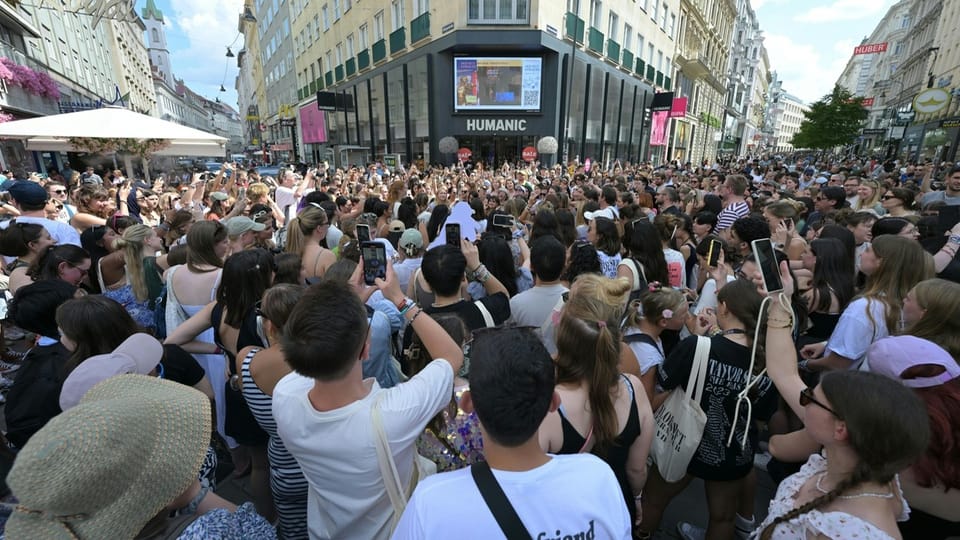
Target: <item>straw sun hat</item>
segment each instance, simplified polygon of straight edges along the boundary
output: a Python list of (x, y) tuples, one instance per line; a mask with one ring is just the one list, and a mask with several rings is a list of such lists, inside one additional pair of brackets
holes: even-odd
[(143, 375), (127, 374), (113, 377), (94, 386), (75, 407), (55, 417), (33, 436), (18, 455), (7, 480), (19, 503), (6, 525), (7, 538), (47, 539), (76, 538), (85, 539), (134, 538), (145, 525), (195, 481), (209, 443), (211, 424), (211, 410), (208, 398), (200, 392), (184, 385)]

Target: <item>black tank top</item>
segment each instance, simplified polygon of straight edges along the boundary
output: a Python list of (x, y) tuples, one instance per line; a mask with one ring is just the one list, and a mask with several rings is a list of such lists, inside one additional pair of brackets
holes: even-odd
[[(641, 428), (635, 398), (635, 391), (627, 376), (620, 374), (630, 393), (630, 410), (626, 424), (614, 441), (606, 450), (606, 454), (600, 457), (611, 467), (619, 483), (628, 509), (633, 520), (636, 511), (633, 494), (627, 477), (626, 468), (630, 448), (634, 441), (640, 434)], [(558, 454), (578, 454), (587, 441), (565, 417), (562, 404), (558, 411), (561, 419), (563, 442)]]

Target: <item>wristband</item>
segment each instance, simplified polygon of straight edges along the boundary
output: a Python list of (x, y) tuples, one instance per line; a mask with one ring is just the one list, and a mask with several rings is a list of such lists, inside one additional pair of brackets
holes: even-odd
[(955, 244), (956, 245), (960, 245), (960, 235), (956, 234), (951, 234), (948, 239), (949, 243)]
[(201, 487), (196, 496), (184, 507), (177, 513), (180, 515), (190, 515), (194, 514), (202, 501), (212, 489), (208, 480), (205, 478), (201, 480)]

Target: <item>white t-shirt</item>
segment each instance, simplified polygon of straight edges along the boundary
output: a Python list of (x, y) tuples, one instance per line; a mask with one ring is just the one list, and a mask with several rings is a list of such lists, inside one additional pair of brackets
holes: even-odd
[[(715, 279), (709, 277), (701, 290), (697, 304), (693, 311), (696, 316), (704, 312), (708, 308), (716, 310), (718, 304), (717, 299), (717, 285)], [(727, 283), (734, 281), (737, 279), (733, 276), (727, 276)]]
[(824, 356), (828, 356), (832, 352), (852, 360), (851, 368), (857, 367), (860, 363), (870, 345), (877, 340), (889, 335), (885, 317), (886, 304), (876, 299), (858, 298), (850, 303), (844, 310), (833, 332), (828, 340)]
[[(81, 247), (80, 236), (76, 229), (69, 225), (69, 224), (40, 217), (28, 216), (20, 216), (14, 219), (19, 223), (32, 223), (41, 225), (46, 229), (52, 238), (56, 240), (59, 245), (66, 244), (70, 244)], [(0, 222), (0, 229), (6, 229), (14, 220)]]
[(274, 390), (272, 403), (279, 436), (300, 466), (309, 484), (308, 505), (308, 525), (311, 539), (328, 538), (384, 539), (389, 537), (393, 509), (385, 490), (378, 464), (371, 421), (371, 408), (380, 392), (386, 393), (380, 400), (381, 415), (402, 485), (409, 485), (413, 472), (416, 441), (430, 419), (450, 402), (453, 390), (453, 372), (448, 361), (437, 359), (408, 381), (384, 390), (371, 378), (363, 382), (372, 388), (366, 397), (335, 410), (323, 412), (317, 411), (308, 400), (308, 391), (315, 385), (313, 380), (292, 372), (279, 381)]
[(663, 251), (667, 266), (670, 286), (676, 289), (684, 288), (687, 286), (686, 279), (686, 273), (685, 260), (681, 252), (670, 248), (665, 248)]
[(300, 197), (296, 196), (294, 188), (280, 186), (276, 188), (275, 195), (275, 202), (284, 214), (287, 222), (297, 215), (297, 207)]
[(554, 285), (536, 286), (518, 294), (510, 299), (511, 320), (518, 326), (528, 326), (541, 327), (551, 315), (554, 307), (568, 289), (559, 283)]
[[(665, 358), (662, 346), (662, 341), (658, 338), (653, 338), (658, 346), (654, 346), (644, 341), (628, 341), (628, 345), (636, 357), (642, 375), (646, 374), (651, 368), (656, 368), (664, 362)], [(642, 333), (638, 328), (630, 327), (624, 333), (624, 337)]]
[(400, 290), (405, 292), (408, 288), (409, 282), (415, 272), (421, 267), (422, 257), (416, 258), (408, 258), (393, 265), (395, 275), (400, 286)]
[[(547, 538), (616, 539), (631, 539), (631, 523), (620, 488), (609, 466), (592, 454), (554, 455), (549, 462), (532, 470), (519, 472), (492, 470), (494, 476), (532, 538), (542, 540)], [(504, 534), (480, 494), (469, 468), (430, 476), (418, 485), (393, 535), (393, 540), (447, 538), (454, 532), (459, 539), (489, 539), (504, 538)]]

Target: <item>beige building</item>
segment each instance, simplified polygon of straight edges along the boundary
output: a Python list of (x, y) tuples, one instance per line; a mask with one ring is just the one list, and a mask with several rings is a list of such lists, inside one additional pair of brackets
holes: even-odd
[(266, 152), (262, 129), (263, 121), (261, 111), (266, 115), (267, 107), (265, 81), (261, 59), (259, 32), (256, 18), (253, 14), (253, 0), (247, 0), (243, 13), (238, 16), (238, 31), (244, 35), (244, 45), (242, 50), (237, 53), (238, 74), (235, 85), (237, 90), (240, 119), (243, 125), (243, 139), (247, 148), (258, 148), (257, 152)]
[(146, 27), (140, 18), (136, 17), (133, 22), (110, 19), (102, 21), (111, 44), (110, 51), (113, 71), (117, 76), (117, 84), (121, 94), (126, 96), (130, 109), (146, 114), (157, 116), (157, 101), (147, 49), (143, 38)]
[(799, 98), (787, 93), (782, 93), (779, 98), (780, 105), (777, 109), (777, 116), (775, 122), (776, 127), (775, 132), (776, 145), (774, 151), (781, 153), (787, 153), (793, 151), (794, 147), (791, 141), (798, 131), (807, 111), (809, 111), (809, 107), (802, 102)]
[(722, 137), (724, 110), (727, 92), (724, 74), (727, 70), (734, 23), (737, 11), (734, 0), (682, 0), (676, 62), (678, 69), (676, 95), (689, 98), (686, 117), (675, 121), (673, 158), (685, 162), (698, 163), (715, 160)]
[[(646, 151), (650, 127), (643, 121), (656, 89), (672, 89), (674, 43), (680, 27), (679, 0), (569, 0), (565, 7), (529, 0), (471, 0), (467, 2), (430, 2), (426, 0), (288, 0), (296, 77), (296, 108), (298, 132), (306, 156), (341, 158), (332, 149), (350, 150), (353, 160), (375, 159), (385, 154), (400, 154), (404, 161), (451, 161), (456, 154), (440, 154), (438, 141), (453, 136), (461, 150), (469, 150), (472, 160), (494, 164), (519, 160), (525, 148), (536, 147), (546, 137), (554, 138), (558, 149), (549, 159), (590, 159), (610, 163), (617, 158), (639, 160)], [(317, 92), (324, 93), (326, 111), (318, 110)]]

